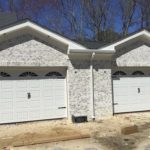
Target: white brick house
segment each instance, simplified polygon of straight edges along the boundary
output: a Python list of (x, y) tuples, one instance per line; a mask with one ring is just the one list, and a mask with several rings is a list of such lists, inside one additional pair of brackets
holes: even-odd
[(0, 30), (0, 112), (0, 123), (7, 123), (31, 121), (58, 118), (71, 118), (72, 115), (79, 116), (87, 116), (89, 120), (92, 119), (96, 119), (96, 120), (111, 116), (116, 113), (150, 110), (150, 44), (150, 32), (143, 30), (117, 42), (98, 49), (89, 49), (72, 41), (50, 31), (28, 20), (16, 23)]

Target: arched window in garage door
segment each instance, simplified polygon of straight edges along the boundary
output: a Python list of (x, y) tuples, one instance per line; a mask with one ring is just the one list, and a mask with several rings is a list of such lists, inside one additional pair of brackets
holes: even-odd
[(61, 73), (57, 72), (50, 72), (45, 75), (46, 77), (55, 78), (64, 78), (64, 77)]
[(11, 77), (11, 75), (5, 72), (0, 72), (0, 77)]
[(132, 73), (132, 75), (139, 76), (143, 76), (145, 74), (141, 71), (136, 71)]
[(127, 74), (125, 72), (121, 71), (117, 71), (112, 75), (115, 76), (125, 76)]
[(32, 72), (26, 72), (22, 73), (18, 76), (21, 77), (37, 77), (38, 75), (36, 73)]

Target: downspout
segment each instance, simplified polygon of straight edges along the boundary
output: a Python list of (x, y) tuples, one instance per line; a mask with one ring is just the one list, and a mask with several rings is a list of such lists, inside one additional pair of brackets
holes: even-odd
[(90, 63), (90, 67), (91, 81), (91, 100), (90, 98), (91, 102), (90, 101), (91, 110), (90, 108), (92, 120), (95, 120), (95, 113), (94, 100), (94, 79), (93, 75), (94, 77), (93, 70), (93, 61), (95, 54), (95, 52), (93, 52), (91, 56)]

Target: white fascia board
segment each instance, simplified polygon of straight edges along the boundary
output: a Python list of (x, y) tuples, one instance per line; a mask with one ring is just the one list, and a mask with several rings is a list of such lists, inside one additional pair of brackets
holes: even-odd
[(29, 27), (30, 27), (38, 31), (39, 31), (44, 34), (51, 37), (52, 38), (65, 44), (67, 44), (69, 49), (87, 49), (85, 47), (70, 40), (62, 36), (52, 32), (37, 25), (31, 22), (28, 22)]
[(113, 50), (104, 50), (90, 49), (83, 50), (81, 49), (71, 49), (70, 51), (69, 49), (69, 54), (74, 53), (91, 53), (104, 54), (113, 54), (117, 51)]
[(21, 29), (25, 27), (27, 27), (27, 22), (25, 23), (21, 23), (23, 24), (16, 25), (12, 27), (7, 28), (0, 31), (0, 36), (4, 35), (5, 34), (9, 34), (7, 33), (13, 32), (17, 30)]
[(0, 31), (0, 36), (4, 34), (8, 34), (8, 33), (12, 32), (28, 27), (34, 29), (32, 30), (37, 30), (37, 31), (50, 37), (56, 40), (57, 41), (61, 41), (59, 42), (66, 44), (64, 45), (68, 45), (68, 49), (85, 49), (87, 48), (70, 40), (62, 36), (52, 32), (37, 25), (36, 24), (29, 21), (27, 21), (27, 22), (16, 25), (15, 25), (12, 27), (10, 27), (6, 29)]
[(143, 31), (137, 33), (122, 40), (107, 46), (101, 48), (98, 50), (109, 50), (107, 49), (111, 50), (115, 50), (115, 47), (128, 41), (138, 37), (141, 36), (146, 36), (150, 38), (150, 34), (147, 30), (143, 30)]

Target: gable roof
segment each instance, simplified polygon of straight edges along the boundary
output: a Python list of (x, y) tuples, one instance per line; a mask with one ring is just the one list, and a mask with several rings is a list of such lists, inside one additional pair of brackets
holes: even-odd
[(53, 39), (54, 40), (58, 42), (65, 43), (63, 44), (68, 45), (68, 49), (81, 49), (83, 50), (87, 48), (85, 47), (84, 46), (74, 42), (75, 41), (71, 41), (71, 40), (64, 37), (58, 34), (51, 31), (50, 30), (27, 19), (25, 20), (19, 21), (8, 25), (6, 26), (2, 26), (4, 27), (0, 28), (0, 38), (3, 35), (10, 34), (8, 33), (15, 32), (22, 29), (29, 28), (42, 34), (46, 35), (47, 37), (48, 39), (48, 37)]
[[(67, 49), (66, 49), (68, 54), (71, 53), (110, 53), (115, 53), (115, 47), (124, 43), (126, 43), (126, 42), (141, 36), (144, 37), (148, 37), (146, 38), (150, 39), (150, 33), (148, 30), (144, 29), (135, 33), (132, 34), (122, 39), (110, 44), (106, 45), (106, 43), (90, 41), (81, 41), (79, 42), (73, 41), (57, 33), (55, 33), (49, 30), (49, 29), (37, 24), (37, 23), (34, 22), (29, 20), (30, 19), (26, 19), (24, 20), (15, 22), (6, 26), (6, 25), (0, 28), (0, 37), (4, 35), (6, 35), (13, 32), (15, 33), (16, 32), (26, 28), (34, 31), (45, 36), (45, 38), (55, 41), (55, 42), (58, 46), (58, 43), (64, 44)], [(84, 45), (86, 46), (83, 46)]]
[[(30, 29), (42, 35), (45, 35), (45, 39), (49, 39), (55, 41), (55, 42), (57, 46), (59, 45), (60, 47), (59, 43), (64, 44), (66, 48), (68, 54), (73, 53), (94, 53), (92, 52), (99, 53), (113, 53), (116, 51), (102, 50), (98, 50), (98, 47), (102, 44), (98, 44), (97, 43), (95, 48), (90, 47), (96, 44), (90, 43), (89, 45), (91, 46), (86, 47), (81, 44), (78, 43), (80, 42), (76, 42), (64, 37), (61, 35), (57, 33), (55, 33), (44, 27), (34, 22), (29, 20), (30, 19), (24, 19), (26, 20), (18, 21), (16, 22), (8, 25), (1, 28), (0, 29), (0, 37), (2, 37), (4, 35), (8, 35), (10, 33), (16, 33), (18, 31), (25, 29)], [(61, 48), (63, 49), (62, 46)]]
[(138, 38), (140, 37), (141, 38), (148, 38), (146, 39), (150, 40), (150, 33), (147, 29), (143, 29), (141, 30), (131, 34), (128, 36), (122, 39), (112, 43), (104, 46), (98, 49), (101, 50), (115, 50), (116, 46), (118, 46), (125, 43)]

